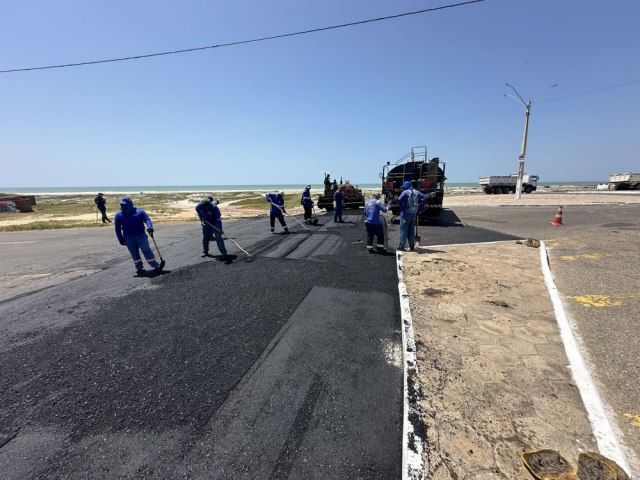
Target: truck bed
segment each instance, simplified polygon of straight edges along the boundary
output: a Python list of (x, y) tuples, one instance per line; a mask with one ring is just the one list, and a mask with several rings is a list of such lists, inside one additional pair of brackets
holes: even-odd
[(640, 173), (631, 173), (627, 173), (611, 174), (609, 178), (609, 183), (632, 182), (640, 182)]
[(517, 177), (513, 176), (482, 176), (479, 180), (479, 185), (505, 185), (507, 186), (516, 185)]

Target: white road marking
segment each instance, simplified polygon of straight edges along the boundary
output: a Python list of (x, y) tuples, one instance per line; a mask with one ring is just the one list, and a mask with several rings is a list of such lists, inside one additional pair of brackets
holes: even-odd
[(38, 241), (18, 241), (16, 242), (6, 242), (0, 243), (0, 245), (12, 245), (21, 244), (34, 243), (38, 243)]
[(551, 273), (545, 244), (541, 241), (540, 250), (540, 255), (542, 270), (547, 288), (550, 294), (561, 336), (573, 376), (580, 393), (591, 424), (592, 430), (595, 437), (601, 454), (615, 461), (630, 475), (631, 471), (623, 452), (618, 438), (613, 427), (615, 423), (608, 418), (605, 407), (581, 353), (573, 329), (566, 313)]

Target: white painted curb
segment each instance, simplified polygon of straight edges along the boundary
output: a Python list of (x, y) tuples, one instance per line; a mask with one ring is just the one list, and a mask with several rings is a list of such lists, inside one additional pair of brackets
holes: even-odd
[(423, 444), (420, 436), (416, 434), (413, 424), (409, 420), (410, 415), (420, 417), (420, 409), (417, 399), (411, 399), (409, 392), (409, 375), (414, 379), (417, 386), (417, 366), (416, 351), (408, 293), (403, 278), (403, 255), (401, 251), (396, 253), (398, 285), (402, 325), (403, 369), (403, 381), (404, 385), (403, 404), (402, 463), (402, 480), (424, 480)]
[(578, 346), (574, 331), (565, 311), (559, 294), (554, 282), (550, 269), (546, 246), (541, 240), (540, 249), (540, 255), (542, 271), (549, 294), (554, 307), (556, 318), (574, 380), (580, 392), (595, 437), (601, 454), (615, 461), (630, 475), (631, 471), (614, 430), (611, 422), (607, 416), (605, 408)]

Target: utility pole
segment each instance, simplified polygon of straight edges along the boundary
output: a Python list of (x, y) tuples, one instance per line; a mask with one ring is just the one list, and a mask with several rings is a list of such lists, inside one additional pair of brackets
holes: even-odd
[(515, 88), (515, 87), (507, 83), (505, 85), (511, 88), (517, 96), (517, 98), (512, 95), (505, 94), (505, 96), (512, 98), (523, 106), (525, 107), (525, 122), (520, 156), (519, 156), (517, 180), (516, 187), (515, 198), (520, 200), (521, 196), (525, 164), (525, 160), (529, 123), (530, 114), (533, 103), (537, 102), (549, 89), (557, 86), (557, 83), (545, 88), (541, 94), (533, 101), (525, 102)]

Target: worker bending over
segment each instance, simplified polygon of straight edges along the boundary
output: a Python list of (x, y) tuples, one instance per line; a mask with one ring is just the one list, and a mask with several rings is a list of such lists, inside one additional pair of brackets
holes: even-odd
[(283, 216), (286, 211), (284, 203), (284, 194), (281, 192), (274, 192), (272, 193), (268, 193), (264, 195), (265, 200), (270, 203), (270, 220), (271, 234), (275, 233), (274, 229), (275, 225), (275, 219), (277, 218), (284, 229), (284, 233), (288, 235), (289, 231)]

